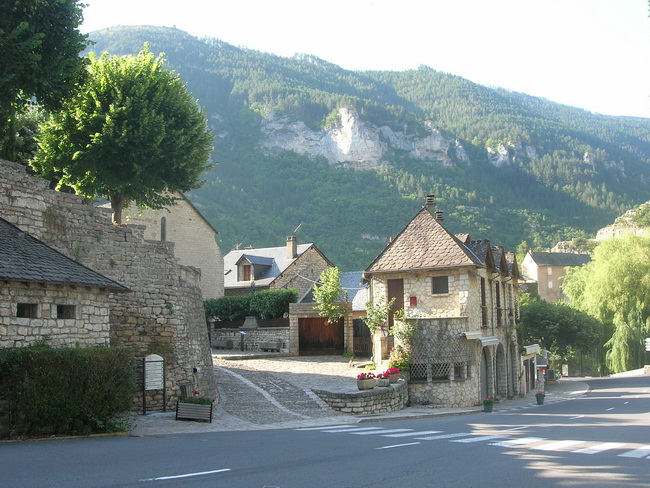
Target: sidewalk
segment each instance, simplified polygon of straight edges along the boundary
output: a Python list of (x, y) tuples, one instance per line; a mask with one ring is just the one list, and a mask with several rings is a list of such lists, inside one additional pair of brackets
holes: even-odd
[[(213, 357), (221, 401), (215, 406), (212, 423), (175, 420), (175, 412), (157, 412), (133, 417), (131, 434), (137, 436), (148, 436), (165, 434), (286, 429), (321, 426), (475, 413), (482, 411), (482, 406), (459, 408), (438, 408), (434, 406), (412, 406), (396, 412), (360, 416), (339, 413), (329, 408), (311, 389), (319, 389), (336, 392), (356, 392), (356, 375), (363, 370), (363, 364), (351, 364), (350, 360), (339, 356), (291, 357), (274, 354), (250, 354), (216, 351)], [(553, 385), (547, 385), (545, 404), (576, 398), (588, 392), (588, 385), (580, 379), (562, 379)], [(538, 407), (533, 392), (526, 397), (503, 401), (494, 405), (494, 412)]]

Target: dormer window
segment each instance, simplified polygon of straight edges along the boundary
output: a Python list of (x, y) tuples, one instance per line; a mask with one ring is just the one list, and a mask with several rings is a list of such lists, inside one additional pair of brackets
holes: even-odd
[(244, 264), (240, 265), (240, 280), (238, 281), (251, 281), (252, 277), (252, 266), (249, 264)]

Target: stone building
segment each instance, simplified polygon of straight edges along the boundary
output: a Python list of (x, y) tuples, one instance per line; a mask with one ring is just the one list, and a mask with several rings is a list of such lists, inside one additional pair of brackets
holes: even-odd
[[(422, 209), (372, 263), (364, 272), (364, 278), (369, 284), (372, 304), (387, 303), (394, 297), (396, 301), (392, 311), (403, 311), (403, 320), (391, 316), (389, 326), (395, 326), (403, 335), (394, 339), (397, 346), (404, 346), (411, 351), (411, 379), (409, 383), (409, 399), (414, 404), (432, 404), (451, 407), (472, 405), (489, 395), (503, 398), (519, 393), (519, 355), (515, 329), (517, 264), (514, 255), (492, 246), (486, 241), (472, 241), (468, 235), (455, 236), (444, 228), (442, 212), (436, 211), (432, 194)], [(385, 328), (375, 339), (375, 361), (387, 359), (391, 342), (390, 329)], [(408, 327), (414, 334), (411, 339), (403, 339)]]
[(266, 248), (248, 248), (229, 252), (224, 258), (224, 287), (226, 296), (243, 295), (260, 290), (297, 289), (299, 302), (309, 291), (324, 270), (333, 265), (313, 243), (299, 245), (295, 236), (287, 236), (286, 246)]
[(566, 298), (562, 291), (562, 279), (566, 274), (566, 268), (582, 266), (590, 262), (591, 258), (589, 254), (583, 254), (559, 252), (535, 252), (530, 250), (526, 255), (522, 263), (521, 269), (525, 282), (537, 284), (537, 292), (540, 298), (549, 302), (555, 303)]
[(224, 295), (224, 281), (223, 256), (215, 239), (217, 231), (202, 215), (183, 193), (177, 192), (175, 196), (177, 200), (175, 205), (160, 210), (129, 208), (123, 210), (123, 221), (130, 224), (146, 226), (144, 230), (144, 239), (151, 240), (169, 241), (174, 243), (174, 253), (180, 264), (194, 267), (201, 270), (200, 286), (205, 299), (216, 298)]
[(112, 226), (110, 210), (94, 207), (86, 203), (82, 197), (50, 190), (48, 181), (28, 175), (23, 166), (0, 159), (0, 217), (67, 257), (129, 289), (129, 293), (110, 292), (107, 298), (110, 343), (115, 346), (132, 348), (140, 362), (149, 354), (158, 354), (165, 359), (165, 391), (147, 391), (149, 409), (161, 408), (165, 397), (168, 409), (174, 404), (184, 385), (199, 390), (202, 395), (216, 398), (217, 393), (200, 286), (200, 271), (192, 267), (180, 265), (174, 253), (174, 242), (146, 240), (144, 236), (145, 226), (134, 225)]
[(109, 308), (109, 297), (111, 293), (116, 294), (130, 292), (127, 288), (101, 275), (63, 255), (0, 217), (0, 347), (23, 347), (39, 342), (55, 346), (77, 347), (82, 346), (108, 346), (110, 339)]

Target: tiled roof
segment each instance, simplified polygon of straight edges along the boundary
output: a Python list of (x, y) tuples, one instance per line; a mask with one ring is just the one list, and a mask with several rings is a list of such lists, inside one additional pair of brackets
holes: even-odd
[[(342, 296), (340, 299), (341, 302), (345, 301), (352, 302), (352, 311), (366, 311), (366, 303), (368, 300), (368, 285), (361, 283), (363, 272), (361, 271), (355, 271), (353, 272), (340, 272), (341, 285), (346, 296)], [(303, 298), (302, 303), (314, 303), (313, 287)]]
[(67, 257), (16, 227), (0, 217), (0, 280), (74, 285), (95, 286), (109, 288), (113, 291), (129, 291), (128, 288), (94, 271)]
[(427, 209), (423, 208), (402, 231), (366, 269), (366, 273), (387, 272), (394, 272), (406, 270), (443, 268), (483, 265), (481, 261), (457, 238), (446, 230)]
[(590, 262), (591, 258), (589, 254), (563, 253), (539, 252), (532, 252), (531, 257), (537, 266), (561, 266), (565, 267), (572, 266), (581, 266)]
[(291, 259), (287, 258), (287, 246), (267, 248), (236, 250), (230, 252), (224, 256), (224, 288), (239, 288), (252, 286), (250, 281), (242, 282), (238, 282), (237, 264), (244, 255), (252, 264), (261, 263), (265, 266), (271, 266), (264, 272), (263, 277), (256, 277), (255, 282), (255, 286), (266, 286), (273, 282), (282, 272), (314, 244), (301, 244), (297, 246), (297, 258)]

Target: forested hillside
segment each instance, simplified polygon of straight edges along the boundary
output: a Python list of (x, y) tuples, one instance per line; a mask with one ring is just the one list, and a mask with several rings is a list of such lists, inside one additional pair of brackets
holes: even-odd
[[(315, 243), (332, 262), (344, 270), (364, 269), (384, 246), (416, 213), (428, 193), (436, 193), (438, 209), (445, 211), (445, 224), (453, 232), (468, 232), (475, 238), (486, 238), (511, 250), (524, 240), (531, 246), (552, 246), (556, 241), (591, 235), (630, 208), (650, 199), (647, 187), (650, 176), (650, 119), (602, 116), (528, 95), (480, 86), (462, 78), (425, 67), (403, 72), (351, 72), (307, 54), (285, 58), (232, 46), (215, 39), (198, 39), (174, 28), (120, 27), (92, 33), (93, 51), (117, 54), (137, 53), (147, 41), (152, 52), (165, 52), (169, 66), (177, 71), (205, 109), (216, 136), (213, 157), (219, 164), (206, 176), (206, 185), (188, 196), (219, 231), (219, 243), (224, 254), (238, 245), (259, 247), (280, 246), (299, 224), (298, 241)], [(317, 153), (290, 151), (278, 135), (300, 126), (303, 134), (335, 134), (342, 124), (340, 109), (348, 109), (382, 149), (380, 161), (369, 168), (355, 169), (349, 164), (334, 164)], [(396, 133), (406, 142), (425, 140), (432, 135), (451, 143), (419, 157), (395, 142)], [(269, 122), (284, 124), (274, 134), (268, 133)]]

